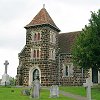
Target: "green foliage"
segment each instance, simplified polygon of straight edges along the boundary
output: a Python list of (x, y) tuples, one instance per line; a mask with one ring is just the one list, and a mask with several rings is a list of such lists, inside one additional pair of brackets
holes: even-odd
[(78, 36), (76, 39), (75, 43), (73, 45), (72, 50), (73, 60), (75, 64), (84, 68), (89, 68), (93, 67), (92, 68), (94, 67), (98, 69), (100, 68), (100, 11), (99, 9), (97, 13), (95, 12), (91, 12), (91, 19), (89, 20), (89, 24), (85, 26), (85, 27), (82, 31)]
[(10, 77), (10, 84), (11, 86), (15, 86), (15, 82), (16, 80), (12, 77)]

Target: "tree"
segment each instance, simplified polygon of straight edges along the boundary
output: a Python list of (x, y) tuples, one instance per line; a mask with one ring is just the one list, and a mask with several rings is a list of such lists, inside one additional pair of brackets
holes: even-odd
[(10, 85), (13, 86), (15, 85), (15, 81), (17, 81), (13, 78), (15, 77), (10, 77)]
[(85, 25), (85, 27), (77, 37), (74, 44), (73, 43), (72, 50), (72, 54), (74, 63), (84, 68), (94, 68), (92, 67), (99, 69), (100, 67), (100, 8), (97, 13), (95, 12), (91, 12), (91, 17), (89, 21), (89, 24), (87, 25)]

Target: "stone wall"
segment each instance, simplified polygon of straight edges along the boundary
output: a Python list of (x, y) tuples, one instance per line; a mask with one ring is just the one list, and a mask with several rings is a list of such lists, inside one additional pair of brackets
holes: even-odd
[(60, 61), (60, 67), (61, 65), (60, 73), (61, 77), (60, 75), (60, 81), (61, 85), (68, 86), (79, 86), (83, 84), (88, 76), (89, 76), (88, 71), (89, 70), (83, 70), (83, 76), (82, 73), (82, 68), (78, 68), (80, 67), (76, 66), (73, 64), (73, 75), (69, 76), (63, 76), (62, 69), (63, 71), (63, 63), (66, 63), (66, 65), (72, 63), (72, 58), (70, 54), (68, 55), (62, 55)]
[[(39, 69), (40, 67), (41, 73), (41, 85), (46, 86), (48, 86), (52, 84), (56, 84), (57, 78), (57, 68), (56, 59), (54, 60), (55, 59), (50, 59), (49, 56), (49, 49), (51, 48), (55, 48), (56, 50), (55, 56), (56, 55), (57, 55), (58, 46), (57, 42), (58, 42), (57, 35), (56, 37), (56, 43), (54, 44), (50, 42), (50, 31), (52, 31), (56, 33), (56, 35), (58, 34), (57, 31), (56, 31), (51, 28), (47, 26), (42, 26), (44, 27), (36, 27), (27, 29), (26, 36), (26, 44), (24, 48), (19, 55), (19, 65), (17, 69), (17, 74), (16, 78), (17, 76), (16, 84), (19, 85), (27, 85), (25, 86), (29, 85), (29, 71), (31, 67), (34, 67), (38, 65)], [(41, 47), (41, 53), (42, 53), (40, 58), (38, 59), (31, 58), (31, 48), (33, 48), (33, 46)], [(32, 31), (39, 31), (43, 32), (41, 34), (41, 41), (37, 42), (32, 41)]]

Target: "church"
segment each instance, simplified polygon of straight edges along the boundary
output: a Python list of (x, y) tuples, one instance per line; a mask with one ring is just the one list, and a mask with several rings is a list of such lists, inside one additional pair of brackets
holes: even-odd
[(71, 46), (72, 46), (74, 42), (76, 37), (80, 34), (80, 31), (65, 33), (60, 33), (60, 30), (56, 25), (45, 8), (43, 7), (39, 12), (32, 20), (31, 22), (24, 27), (26, 30), (26, 44), (18, 55), (19, 59), (19, 66), (17, 67), (16, 84), (17, 85), (31, 86), (35, 79), (38, 79), (40, 82), (42, 87), (43, 86), (50, 86), (55, 84), (62, 85), (68, 85), (75, 86), (82, 85), (86, 78), (89, 76), (91, 77), (93, 82), (95, 83), (99, 83), (100, 81), (99, 76), (100, 78), (100, 73), (96, 70), (94, 71), (90, 69), (89, 71), (85, 71), (85, 70), (79, 68), (72, 63)]

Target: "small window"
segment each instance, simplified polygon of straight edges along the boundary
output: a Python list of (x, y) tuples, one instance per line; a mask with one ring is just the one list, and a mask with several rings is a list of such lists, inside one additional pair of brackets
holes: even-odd
[(35, 32), (34, 37), (34, 41), (38, 40), (37, 39), (37, 34)]
[(56, 37), (55, 36), (56, 34), (55, 33), (51, 31), (50, 34), (50, 42), (55, 43), (56, 41)]
[(34, 58), (36, 58), (36, 50), (34, 50), (33, 55)]
[(49, 52), (49, 58), (55, 60), (55, 49), (51, 48)]
[(40, 33), (38, 33), (37, 38), (37, 40), (40, 40)]
[(68, 76), (68, 66), (66, 66), (65, 69), (65, 75)]
[(39, 50), (37, 50), (37, 58), (39, 58)]
[(64, 78), (66, 76), (73, 76), (73, 64), (63, 64), (63, 74)]
[(33, 49), (32, 47), (31, 52), (31, 59), (35, 59), (33, 58), (37, 59), (35, 58), (40, 59), (41, 55), (41, 49), (39, 48), (35, 48)]

